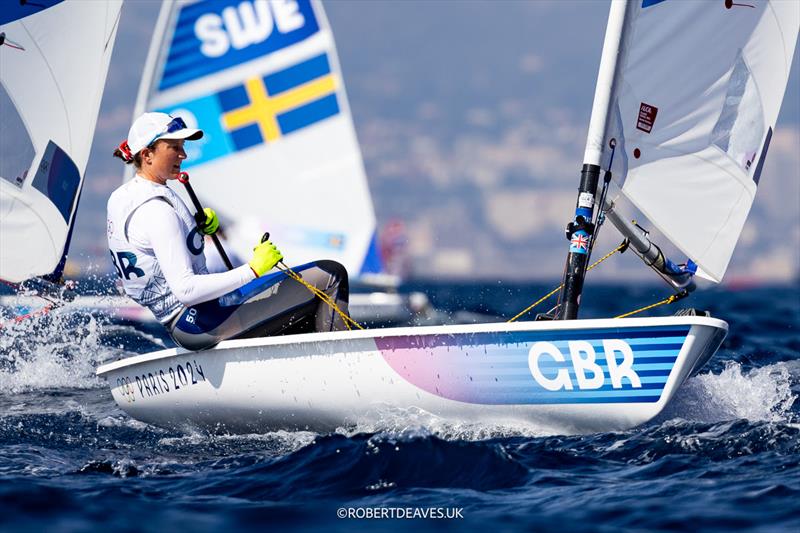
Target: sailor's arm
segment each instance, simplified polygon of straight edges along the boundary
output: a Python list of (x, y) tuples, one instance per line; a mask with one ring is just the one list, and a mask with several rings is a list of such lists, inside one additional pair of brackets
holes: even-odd
[(183, 234), (178, 216), (166, 202), (152, 201), (140, 207), (132, 216), (130, 227), (135, 229), (135, 234), (140, 235), (149, 242), (171, 291), (182, 304), (189, 306), (214, 299), (240, 287), (255, 278), (252, 268), (246, 264), (229, 271), (211, 274), (196, 274), (192, 269), (192, 261), (186, 245), (182, 240)]

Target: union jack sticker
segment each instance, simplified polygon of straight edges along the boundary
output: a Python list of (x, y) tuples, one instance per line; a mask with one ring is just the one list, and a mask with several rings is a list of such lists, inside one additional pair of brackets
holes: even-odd
[(573, 236), (570, 242), (570, 252), (576, 253), (587, 254), (589, 249), (590, 238), (586, 232), (582, 231), (577, 231)]

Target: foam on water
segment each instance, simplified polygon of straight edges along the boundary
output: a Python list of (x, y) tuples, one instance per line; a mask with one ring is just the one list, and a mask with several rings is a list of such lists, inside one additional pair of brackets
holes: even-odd
[(150, 425), (125, 415), (120, 415), (116, 416), (110, 415), (105, 415), (95, 421), (98, 427), (107, 428), (128, 428), (140, 431), (164, 431), (159, 428)]
[(58, 310), (17, 322), (13, 321), (5, 322), (0, 339), (0, 390), (12, 393), (44, 388), (90, 388), (99, 386), (100, 381), (94, 376), (96, 360), (123, 354), (122, 350), (109, 346), (103, 342), (105, 320), (86, 313), (68, 312)]
[(158, 440), (158, 445), (166, 450), (179, 450), (183, 453), (190, 449), (196, 449), (201, 450), (205, 453), (215, 453), (222, 456), (221, 452), (234, 450), (238, 453), (248, 450), (257, 450), (261, 452), (267, 452), (273, 456), (282, 456), (293, 452), (315, 441), (319, 434), (308, 431), (285, 431), (282, 430), (260, 434), (228, 435), (211, 435), (204, 433), (195, 433), (178, 437), (164, 437)]
[(564, 429), (533, 423), (522, 423), (518, 421), (499, 421), (490, 423), (485, 421), (466, 422), (443, 418), (416, 407), (405, 408), (384, 406), (373, 410), (351, 424), (337, 428), (336, 433), (350, 437), (361, 433), (381, 435), (385, 437), (401, 440), (432, 436), (446, 441), (478, 441), (496, 438), (529, 437), (539, 437), (565, 433)]
[(681, 418), (694, 421), (707, 422), (718, 422), (736, 419), (745, 419), (752, 422), (790, 422), (793, 416), (791, 409), (797, 397), (792, 391), (792, 384), (800, 375), (800, 365), (798, 361), (789, 361), (763, 366), (744, 372), (740, 363), (728, 362), (720, 374), (705, 373), (689, 379), (677, 393), (675, 398), (658, 419)]

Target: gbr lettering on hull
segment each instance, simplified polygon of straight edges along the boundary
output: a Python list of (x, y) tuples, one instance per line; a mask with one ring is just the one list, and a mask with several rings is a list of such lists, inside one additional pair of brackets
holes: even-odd
[(232, 47), (237, 50), (265, 41), (275, 29), (284, 34), (303, 27), (305, 20), (295, 0), (245, 0), (237, 5), (224, 8), (220, 14), (208, 13), (198, 18), (194, 26), (195, 35), (201, 42), (200, 51), (206, 56), (212, 58), (223, 56)]
[[(550, 391), (571, 390), (575, 388), (567, 368), (559, 367), (554, 378), (546, 376), (541, 367), (546, 358), (559, 363), (566, 363), (566, 358), (559, 348), (553, 343), (541, 341), (535, 343), (529, 350), (528, 364), (532, 375), (539, 385)], [(568, 341), (569, 354), (579, 390), (594, 390), (602, 387), (605, 380), (605, 374), (602, 367), (597, 362), (597, 355), (591, 343), (580, 340)], [(634, 355), (629, 343), (619, 339), (607, 339), (602, 341), (604, 354), (612, 387), (617, 390), (622, 388), (624, 378), (634, 388), (641, 388), (641, 380), (633, 368)], [(622, 361), (617, 361), (617, 354), (622, 354)]]

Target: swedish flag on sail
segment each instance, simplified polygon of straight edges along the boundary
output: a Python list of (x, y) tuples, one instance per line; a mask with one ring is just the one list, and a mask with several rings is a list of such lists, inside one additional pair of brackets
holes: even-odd
[(241, 150), (260, 144), (273, 142), (284, 136), (339, 113), (335, 82), (326, 53), (322, 54), (288, 68), (264, 76), (247, 79), (244, 84), (233, 87), (217, 94), (221, 112), (221, 121), (223, 128), (229, 134), (236, 151)]
[(203, 139), (186, 146), (188, 157), (185, 167), (202, 164), (258, 145), (269, 144), (340, 113), (336, 90), (337, 84), (327, 54), (323, 53), (281, 70), (264, 75), (256, 75), (239, 83), (188, 101), (184, 101), (156, 110), (178, 115), (202, 128), (205, 134)]

